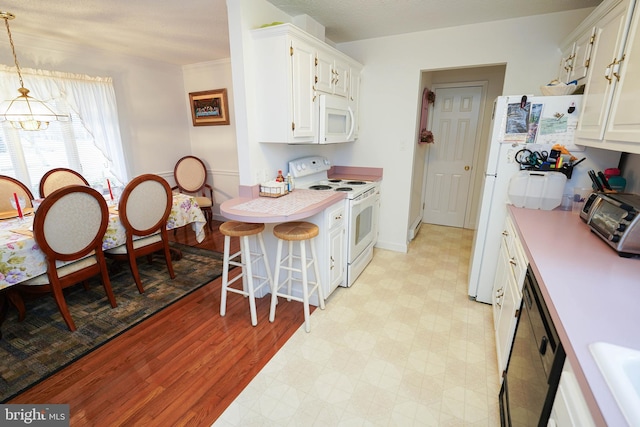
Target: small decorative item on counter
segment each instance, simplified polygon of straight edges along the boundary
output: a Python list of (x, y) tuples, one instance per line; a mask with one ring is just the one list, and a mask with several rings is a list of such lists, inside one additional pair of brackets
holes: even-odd
[(280, 182), (284, 182), (285, 180), (285, 179), (282, 173), (282, 170), (278, 170), (278, 173), (276, 178), (275, 181)]
[(274, 181), (271, 181), (260, 184), (259, 196), (264, 197), (270, 197), (275, 198), (283, 196), (288, 194), (287, 183), (283, 182)]

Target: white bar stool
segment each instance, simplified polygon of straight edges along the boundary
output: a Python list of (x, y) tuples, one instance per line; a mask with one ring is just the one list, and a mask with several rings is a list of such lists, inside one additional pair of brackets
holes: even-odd
[[(307, 222), (298, 221), (280, 224), (274, 227), (273, 233), (278, 239), (276, 264), (273, 285), (269, 321), (274, 322), (278, 296), (287, 298), (287, 301), (295, 300), (303, 303), (306, 333), (310, 331), (310, 321), (309, 298), (314, 292), (318, 293), (319, 304), (321, 309), (325, 308), (323, 291), (320, 282), (319, 270), (315, 247), (313, 239), (318, 235), (319, 230), (317, 225)], [(302, 298), (292, 295), (292, 281), (298, 281), (302, 283)], [(316, 281), (309, 283), (308, 278), (308, 270), (313, 264)], [(286, 279), (282, 283), (278, 282), (281, 268), (288, 271)], [(283, 241), (288, 241), (288, 252), (283, 259), (282, 250)], [(294, 254), (293, 241), (300, 241), (299, 254)], [(306, 251), (306, 242), (308, 242), (311, 249), (311, 259), (307, 258)], [(299, 260), (301, 268), (293, 268), (293, 259)], [(301, 273), (301, 279), (292, 276), (293, 272)], [(286, 285), (287, 289), (286, 293), (279, 290)]]
[[(266, 253), (262, 232), (266, 226), (261, 223), (247, 223), (235, 221), (226, 221), (219, 228), (220, 232), (225, 236), (224, 243), (223, 268), (220, 315), (225, 317), (226, 311), (227, 292), (237, 293), (249, 298), (251, 321), (253, 326), (257, 326), (257, 317), (255, 299), (255, 293), (266, 285), (271, 289), (273, 285), (271, 273)], [(259, 260), (263, 261), (267, 277), (256, 275), (253, 270), (253, 264)], [(230, 237), (238, 237), (240, 241), (240, 251), (230, 255)], [(242, 272), (230, 281), (228, 279), (230, 265), (242, 267)], [(261, 252), (251, 252), (249, 236), (255, 236)], [(243, 277), (243, 287), (240, 289), (229, 286)], [(257, 279), (257, 285), (253, 279)]]

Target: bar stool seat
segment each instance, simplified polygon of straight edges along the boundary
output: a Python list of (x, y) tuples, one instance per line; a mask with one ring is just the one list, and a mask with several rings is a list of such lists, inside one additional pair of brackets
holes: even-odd
[[(226, 311), (227, 292), (239, 294), (249, 298), (251, 321), (253, 326), (257, 326), (257, 316), (255, 300), (255, 293), (265, 286), (272, 288), (272, 278), (265, 247), (262, 233), (266, 226), (261, 223), (248, 223), (236, 221), (226, 221), (218, 228), (225, 237), (224, 242), (223, 268), (220, 315), (225, 317)], [(230, 237), (238, 237), (240, 241), (240, 251), (230, 255)], [(254, 263), (260, 260), (263, 262), (266, 276), (257, 275), (254, 270)], [(229, 265), (242, 267), (241, 273), (229, 281)], [(257, 241), (259, 252), (252, 252), (249, 237), (254, 236)], [(229, 286), (242, 277), (242, 289)]]
[[(273, 322), (275, 318), (276, 308), (279, 296), (287, 298), (287, 301), (295, 300), (303, 303), (306, 333), (310, 331), (310, 318), (309, 300), (310, 296), (317, 291), (320, 309), (325, 309), (323, 290), (321, 284), (314, 240), (319, 232), (318, 226), (309, 222), (297, 221), (279, 224), (273, 228), (273, 235), (278, 238), (275, 272), (274, 276), (269, 321)], [(294, 296), (292, 292), (292, 284), (295, 280), (302, 283), (302, 297)], [(308, 269), (313, 265), (316, 282), (308, 282)], [(281, 269), (289, 271), (283, 283), (278, 282)], [(283, 257), (282, 251), (283, 241), (288, 241), (288, 253)], [(295, 255), (293, 242), (299, 241), (299, 253)], [(306, 247), (308, 241), (311, 251), (311, 258), (307, 258)], [(301, 273), (301, 277), (293, 277), (293, 272)], [(293, 263), (295, 259), (300, 268), (294, 267)], [(286, 291), (280, 291), (286, 286)]]

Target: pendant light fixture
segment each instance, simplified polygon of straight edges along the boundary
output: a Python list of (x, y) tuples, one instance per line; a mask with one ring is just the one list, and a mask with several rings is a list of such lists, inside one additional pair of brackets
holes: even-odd
[(11, 100), (4, 101), (0, 106), (0, 121), (9, 121), (14, 128), (28, 130), (43, 130), (47, 128), (50, 121), (65, 121), (69, 120), (69, 116), (56, 113), (53, 108), (48, 105), (44, 102), (29, 96), (29, 90), (24, 87), (24, 85), (8, 21), (14, 19), (15, 15), (9, 12), (0, 11), (0, 17), (4, 19), (14, 60), (20, 83), (20, 88), (18, 88), (19, 96)]

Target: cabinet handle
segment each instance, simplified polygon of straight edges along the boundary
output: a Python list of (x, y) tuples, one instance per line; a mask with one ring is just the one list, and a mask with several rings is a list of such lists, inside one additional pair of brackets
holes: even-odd
[(608, 64), (605, 70), (605, 77), (608, 81), (610, 85), (612, 81), (612, 79), (610, 76), (612, 70), (612, 66), (616, 63), (616, 59), (614, 57), (614, 61), (612, 63)]
[(517, 266), (517, 261), (516, 263), (515, 258), (511, 258), (509, 261), (510, 264), (514, 266)]
[(502, 235), (507, 236), (510, 234), (505, 230), (502, 232)]
[(334, 270), (333, 269), (335, 265), (335, 261), (332, 255), (330, 258), (331, 263), (330, 268), (330, 270)]
[(615, 61), (613, 69), (613, 74), (616, 78), (618, 82), (620, 80), (620, 76), (619, 72), (620, 68), (620, 63), (625, 59), (625, 55), (623, 55), (621, 59), (619, 61)]
[(501, 289), (496, 290), (496, 298), (499, 298), (503, 296), (504, 292), (503, 288), (499, 288)]

